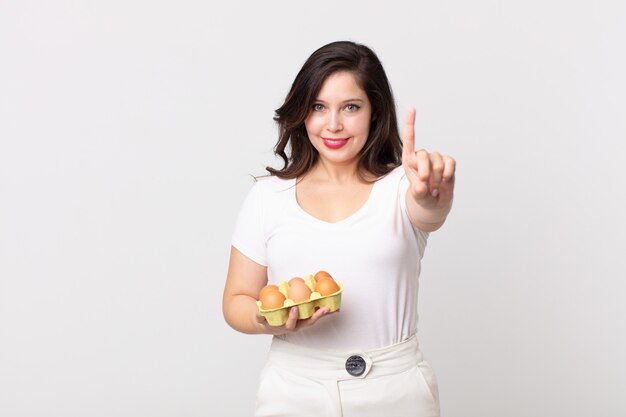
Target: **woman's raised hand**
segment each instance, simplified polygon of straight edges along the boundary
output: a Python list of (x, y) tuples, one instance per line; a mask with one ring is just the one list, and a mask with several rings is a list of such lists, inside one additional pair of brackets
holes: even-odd
[(442, 223), (450, 209), (452, 201), (454, 188), (456, 162), (451, 156), (443, 156), (437, 152), (430, 153), (423, 149), (415, 151), (415, 108), (409, 108), (406, 114), (403, 136), (403, 149), (402, 164), (410, 184), (409, 195), (419, 208), (411, 220), (419, 223)]

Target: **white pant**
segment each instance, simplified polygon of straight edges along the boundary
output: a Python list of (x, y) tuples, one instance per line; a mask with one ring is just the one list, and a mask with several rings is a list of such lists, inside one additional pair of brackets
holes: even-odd
[[(437, 382), (431, 368), (423, 358), (415, 336), (403, 342), (384, 348), (368, 351), (338, 352), (320, 351), (300, 346), (274, 338), (270, 349), (268, 361), (262, 372), (256, 404), (255, 417), (296, 417), (300, 416), (355, 417), (440, 417)], [(346, 369), (346, 360), (356, 354), (364, 360), (357, 359), (360, 366), (355, 373), (362, 372), (359, 376), (350, 375)]]

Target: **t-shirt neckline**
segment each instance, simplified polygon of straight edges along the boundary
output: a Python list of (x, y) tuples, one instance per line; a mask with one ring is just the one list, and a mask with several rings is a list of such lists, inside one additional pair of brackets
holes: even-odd
[(384, 177), (375, 181), (365, 202), (355, 211), (348, 216), (336, 222), (329, 222), (318, 218), (311, 214), (301, 207), (297, 200), (296, 189), (296, 179), (291, 179), (292, 185), (290, 188), (291, 192), (290, 201), (300, 215), (308, 221), (324, 227), (335, 228), (350, 224), (357, 220), (364, 215), (372, 204), (379, 183)]

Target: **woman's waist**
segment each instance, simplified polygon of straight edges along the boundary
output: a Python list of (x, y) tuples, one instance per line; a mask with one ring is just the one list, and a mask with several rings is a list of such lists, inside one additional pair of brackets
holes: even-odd
[(338, 350), (318, 349), (307, 346), (289, 342), (277, 337), (273, 339), (269, 354), (269, 360), (270, 364), (287, 371), (309, 377), (338, 380), (358, 378), (374, 378), (386, 375), (399, 373), (409, 369), (424, 359), (419, 349), (417, 338), (414, 334), (402, 342), (379, 348), (366, 350), (354, 349)]

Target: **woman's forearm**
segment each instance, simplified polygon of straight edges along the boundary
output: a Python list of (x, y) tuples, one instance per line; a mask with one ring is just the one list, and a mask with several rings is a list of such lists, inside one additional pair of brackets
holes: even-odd
[(255, 299), (247, 295), (234, 295), (227, 297), (223, 304), (223, 312), (226, 322), (234, 329), (240, 332), (250, 334), (259, 334), (268, 333), (266, 328), (259, 323), (256, 318), (258, 309)]

